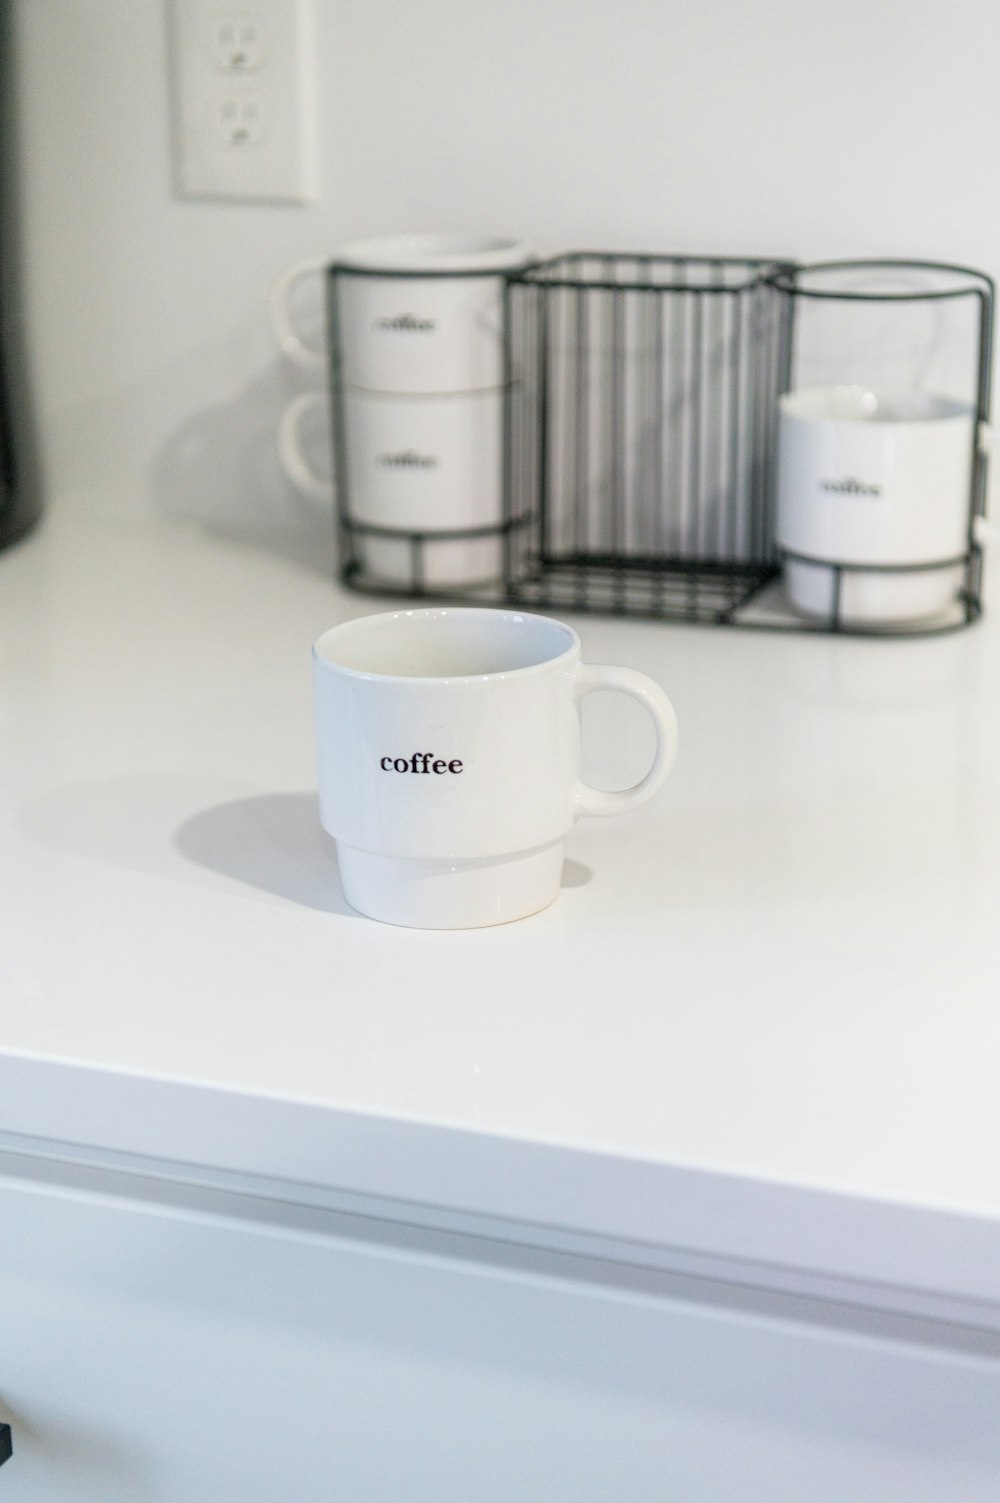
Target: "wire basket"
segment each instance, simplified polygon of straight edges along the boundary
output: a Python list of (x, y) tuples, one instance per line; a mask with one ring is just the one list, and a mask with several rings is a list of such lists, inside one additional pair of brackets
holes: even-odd
[[(981, 559), (973, 524), (984, 503), (985, 462), (977, 444), (972, 464), (961, 585), (947, 618), (891, 625), (853, 620), (842, 608), (846, 573), (894, 574), (897, 565), (834, 560), (831, 602), (811, 618), (791, 609), (781, 578), (788, 559), (777, 538), (779, 399), (792, 388), (799, 351), (796, 332), (803, 297), (878, 299), (878, 290), (825, 290), (813, 270), (781, 259), (643, 255), (581, 251), (538, 262), (505, 278), (505, 407), (502, 510), (494, 525), (467, 535), (496, 543), (497, 570), (492, 579), (446, 590), (428, 581), (427, 556), (464, 532), (393, 531), (408, 566), (391, 581), (368, 574), (356, 543), (365, 526), (352, 519), (349, 494), (339, 496), (344, 581), (362, 592), (522, 605), (532, 609), (607, 613), (684, 622), (827, 631), (921, 633), (967, 625), (980, 613)], [(974, 300), (974, 405), (979, 424), (988, 421), (993, 284), (979, 273), (967, 273), (960, 285), (936, 285), (929, 295)], [(338, 452), (345, 442), (343, 404), (334, 394), (334, 433)]]
[(542, 605), (709, 622), (728, 621), (779, 572), (771, 517), (776, 400), (786, 381), (790, 356), (789, 306), (765, 280), (781, 263), (745, 259), (636, 256), (578, 253), (537, 265), (508, 283), (510, 378), (507, 484), (510, 507), (507, 581), (514, 597)]
[(829, 629), (913, 635), (967, 626), (981, 615), (982, 557), (976, 527), (985, 507), (994, 285), (979, 271), (941, 263), (877, 260), (821, 263), (784, 270), (771, 283), (794, 309), (791, 388), (780, 398), (776, 532), (788, 600)]

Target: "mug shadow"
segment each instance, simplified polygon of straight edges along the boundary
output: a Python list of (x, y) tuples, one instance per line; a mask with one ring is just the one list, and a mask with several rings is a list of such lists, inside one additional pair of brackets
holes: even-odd
[[(156, 511), (171, 520), (192, 524), (221, 541), (257, 547), (300, 567), (333, 577), (337, 566), (333, 501), (322, 502), (302, 495), (283, 472), (278, 456), (277, 435), (281, 415), (290, 400), (304, 389), (301, 375), (277, 357), (228, 400), (197, 411), (167, 436), (152, 459), (147, 482)], [(303, 439), (311, 465), (320, 472), (329, 468), (330, 439), (327, 422), (318, 411), (314, 422), (304, 428)]]
[(175, 847), (184, 857), (198, 865), (310, 909), (355, 918), (359, 917), (343, 896), (337, 869), (335, 843), (320, 826), (316, 794), (291, 792), (262, 795), (238, 799), (203, 809), (180, 825), (174, 836)]

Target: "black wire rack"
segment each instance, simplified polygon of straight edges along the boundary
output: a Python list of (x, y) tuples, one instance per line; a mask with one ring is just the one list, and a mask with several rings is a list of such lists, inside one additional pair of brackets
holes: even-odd
[[(872, 635), (921, 635), (969, 625), (981, 612), (982, 557), (974, 529), (984, 509), (986, 461), (977, 443), (973, 460), (966, 550), (961, 556), (912, 568), (962, 568), (962, 585), (947, 618), (886, 626), (852, 623), (841, 610), (844, 581), (857, 573), (899, 574), (912, 566), (825, 561), (834, 579), (829, 613), (809, 620), (791, 609), (781, 587), (784, 557), (775, 537), (775, 504), (778, 398), (793, 384), (796, 310), (802, 297), (857, 299), (858, 292), (810, 288), (806, 273), (833, 267), (909, 267), (960, 274), (959, 282), (928, 293), (870, 294), (874, 297), (964, 297), (976, 300), (976, 425), (988, 422), (994, 289), (989, 277), (960, 268), (901, 262), (830, 263), (808, 268), (780, 259), (574, 252), (532, 265), (505, 278), (505, 420), (503, 508), (494, 527), (449, 532), (376, 529), (352, 514), (344, 464), (338, 460), (338, 512), (343, 582), (364, 593), (620, 615), (679, 622)], [(447, 589), (429, 584), (424, 554), (444, 541), (491, 538), (497, 541), (495, 578)], [(394, 538), (407, 564), (389, 580), (367, 572), (359, 538)], [(341, 457), (349, 438), (337, 380), (336, 322), (332, 321), (335, 453)]]
[(670, 257), (577, 253), (537, 265), (508, 283), (509, 403), (506, 492), (510, 507), (506, 578), (512, 598), (537, 605), (700, 622), (728, 622), (779, 573), (771, 518), (777, 394), (787, 385), (790, 356), (790, 307), (765, 280), (782, 263), (741, 258)]
[[(976, 530), (986, 512), (987, 456), (983, 439), (989, 428), (995, 284), (990, 277), (977, 270), (959, 265), (908, 260), (875, 259), (859, 261), (830, 261), (783, 268), (768, 280), (793, 305), (842, 305), (899, 310), (918, 303), (928, 309), (960, 305), (971, 323), (963, 343), (961, 384), (969, 406), (969, 473), (963, 546), (949, 556), (921, 562), (888, 564), (826, 558), (819, 560), (782, 548), (782, 564), (818, 567), (830, 576), (830, 608), (816, 624), (821, 629), (864, 635), (923, 636), (943, 633), (969, 626), (982, 615), (983, 554)], [(850, 621), (844, 610), (844, 597), (850, 585), (863, 579), (889, 581), (938, 574), (959, 578), (949, 609), (920, 620), (867, 626)]]

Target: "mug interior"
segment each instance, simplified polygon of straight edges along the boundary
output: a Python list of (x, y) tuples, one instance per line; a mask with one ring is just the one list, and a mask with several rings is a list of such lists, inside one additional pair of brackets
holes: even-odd
[(528, 670), (547, 664), (569, 652), (576, 644), (576, 635), (569, 627), (549, 618), (512, 611), (447, 608), (396, 612), (362, 618), (331, 629), (317, 641), (314, 651), (318, 659), (346, 671), (381, 677), (446, 679), (479, 677)]
[(970, 406), (945, 395), (916, 391), (877, 392), (860, 385), (839, 385), (827, 387), (807, 388), (785, 394), (780, 399), (781, 410), (793, 416), (815, 420), (876, 423), (923, 422), (970, 416)]

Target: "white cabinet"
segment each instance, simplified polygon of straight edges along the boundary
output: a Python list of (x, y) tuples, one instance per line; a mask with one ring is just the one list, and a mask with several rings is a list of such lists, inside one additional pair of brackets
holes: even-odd
[(838, 1326), (762, 1313), (750, 1293), (706, 1287), (705, 1301), (622, 1285), (600, 1263), (486, 1245), (444, 1234), (351, 1234), (349, 1220), (309, 1230), (252, 1199), (224, 1196), (198, 1210), (117, 1193), (106, 1194), (10, 1178), (0, 1181), (0, 1417), (12, 1424), (15, 1454), (0, 1473), (0, 1503), (502, 1503), (995, 1503), (1000, 1493), (1000, 1367), (991, 1338), (944, 1331), (916, 1341), (906, 1325), (883, 1319), (879, 1336), (847, 1312)]

